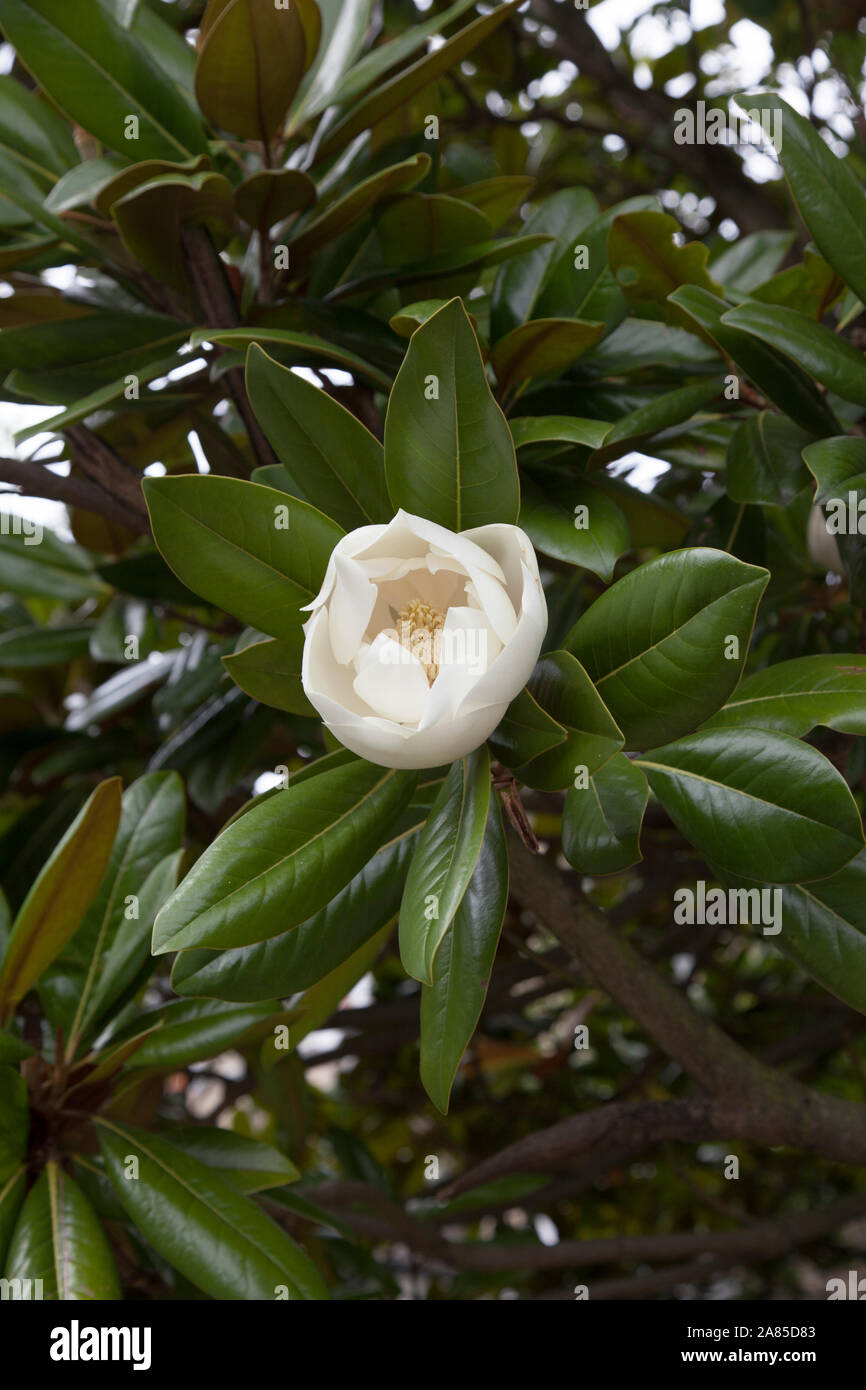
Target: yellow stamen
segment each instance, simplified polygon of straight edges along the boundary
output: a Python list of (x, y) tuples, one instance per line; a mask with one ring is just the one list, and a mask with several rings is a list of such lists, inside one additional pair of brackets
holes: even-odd
[(405, 649), (413, 653), (422, 665), (431, 685), (438, 674), (441, 640), (439, 636), (445, 626), (445, 615), (439, 610), (419, 599), (412, 599), (399, 613), (398, 640)]

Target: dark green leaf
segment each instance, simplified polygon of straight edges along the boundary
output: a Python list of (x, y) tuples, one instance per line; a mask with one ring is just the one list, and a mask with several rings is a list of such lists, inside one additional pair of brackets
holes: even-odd
[(300, 607), (313, 599), (322, 582), (330, 554), (344, 532), (317, 510), (272, 488), (237, 479), (190, 475), (172, 478), (146, 479), (144, 486), (156, 541), (165, 559), (184, 584), (203, 597), (261, 631), (276, 637), (290, 637), (300, 624)]
[(460, 300), (455, 299), (422, 325), (413, 336), (390, 395), (385, 427), (385, 452), (388, 486), (393, 505), (457, 531), (495, 522), (515, 523), (519, 507), (519, 488), (514, 447), (507, 422), (491, 394), (475, 336)]
[(606, 763), (623, 745), (622, 734), (580, 662), (569, 651), (554, 651), (543, 656), (536, 666), (528, 686), (529, 693), (545, 713), (566, 729), (566, 742), (536, 756), (517, 771), (520, 779), (532, 787), (550, 791), (572, 786), (577, 778), (591, 775)]
[(415, 829), (382, 846), (359, 872), (325, 907), (301, 925), (272, 939), (241, 948), (219, 952), (204, 950), (182, 951), (175, 960), (171, 981), (177, 993), (195, 996), (212, 996), (242, 1002), (265, 998), (275, 993), (285, 997), (312, 986), (338, 968), (397, 915), (408, 864), (415, 846)]
[(121, 1298), (120, 1285), (111, 1249), (96, 1214), (82, 1191), (56, 1160), (51, 1160), (46, 1165), (27, 1197), (18, 1217), (8, 1253), (5, 1275), (8, 1280), (42, 1280), (42, 1298), (55, 1301), (109, 1301)]
[(304, 693), (301, 681), (302, 658), (304, 641), (302, 630), (298, 628), (289, 638), (271, 639), (253, 644), (232, 655), (223, 657), (223, 663), (234, 681), (248, 694), (262, 703), (291, 713), (313, 715), (315, 711)]
[(802, 450), (812, 437), (791, 421), (770, 411), (762, 411), (750, 416), (737, 427), (728, 452), (727, 477), (729, 495), (734, 501), (765, 506), (787, 507), (809, 481), (802, 458)]
[(750, 334), (791, 357), (824, 386), (845, 399), (866, 406), (866, 357), (845, 339), (794, 309), (750, 300), (723, 315), (723, 323)]
[(155, 953), (201, 945), (220, 947), (242, 946), (276, 936), (318, 912), (362, 867), (409, 800), (416, 780), (414, 774), (396, 772), (356, 760), (282, 792), (253, 808), (221, 834), (204, 853), (158, 916), (154, 932)]
[(420, 1077), (429, 1097), (442, 1113), (447, 1113), (451, 1089), (460, 1060), (476, 1028), (486, 994), (508, 898), (508, 859), (497, 800), (490, 798), (484, 837), (477, 863), (462, 898), (440, 944), (433, 963), (433, 982), (422, 987), (420, 1014)]
[(485, 745), (475, 753), (453, 764), (431, 809), (412, 858), (400, 908), (399, 939), (401, 960), (408, 974), (426, 984), (433, 984), (436, 955), (475, 870), (484, 837), (490, 801), (490, 761)]
[[(206, 151), (205, 134), (200, 122), (176, 89), (172, 81), (131, 33), (123, 29), (97, 0), (4, 0), (0, 0), (0, 23), (9, 42), (46, 91), (71, 118), (111, 148), (132, 158), (175, 158)], [(130, 138), (128, 119), (137, 116), (138, 134)]]
[[(127, 1212), (154, 1248), (188, 1279), (216, 1300), (324, 1299), (329, 1295), (318, 1271), (301, 1249), (252, 1202), (212, 1169), (158, 1137), (100, 1118), (97, 1123), (106, 1169)], [(137, 1159), (137, 1171), (134, 1177), (130, 1159)]]
[(738, 95), (737, 104), (747, 111), (781, 113), (782, 136), (778, 152), (785, 176), (803, 219), (820, 251), (862, 301), (866, 303), (866, 198), (850, 165), (832, 152), (813, 125), (773, 92)]
[(771, 729), (800, 738), (819, 725), (856, 735), (866, 735), (866, 657), (853, 653), (840, 653), (807, 656), (780, 662), (756, 672), (742, 681), (729, 701), (703, 726), (711, 728), (742, 726)]
[(646, 773), (650, 785), (681, 832), (710, 861), (734, 873), (762, 882), (795, 883), (825, 878), (839, 870), (863, 849), (863, 834), (857, 806), (843, 777), (817, 749), (782, 734), (766, 730), (738, 728), (703, 731), (654, 751), (639, 763)]
[(736, 686), (744, 665), (759, 600), (769, 578), (766, 571), (709, 548), (694, 548), (665, 554), (631, 572), (598, 598), (571, 631), (565, 646), (583, 663), (624, 734), (627, 748), (646, 747), (689, 731), (713, 714)]
[(23, 997), (57, 956), (75, 932), (93, 900), (107, 866), (120, 816), (120, 779), (114, 778), (103, 782), (96, 788), (45, 864), (27, 896), (15, 920), (0, 975), (0, 1020)]
[(256, 416), (290, 480), (296, 484), (297, 494), (346, 529), (389, 520), (392, 512), (386, 486), (382, 445), (359, 420), (329, 394), (273, 360), (256, 344), (250, 345), (247, 360), (247, 388)]
[(639, 834), (648, 797), (647, 781), (639, 769), (624, 754), (616, 754), (609, 762), (590, 778), (586, 786), (571, 788), (566, 794), (562, 834), (563, 852), (571, 865), (581, 873), (599, 875), (618, 873), (640, 861)]

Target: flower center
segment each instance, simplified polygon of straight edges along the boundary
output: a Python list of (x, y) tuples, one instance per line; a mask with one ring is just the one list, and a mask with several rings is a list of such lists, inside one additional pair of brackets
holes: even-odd
[(445, 615), (438, 609), (419, 599), (412, 599), (398, 614), (397, 641), (407, 650), (412, 653), (424, 669), (431, 685), (438, 675), (441, 650), (441, 636), (445, 623)]

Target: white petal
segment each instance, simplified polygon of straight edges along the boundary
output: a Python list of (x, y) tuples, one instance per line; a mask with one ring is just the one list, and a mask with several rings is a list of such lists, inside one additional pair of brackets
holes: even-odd
[(399, 727), (381, 720), (367, 719), (336, 712), (333, 719), (323, 716), (329, 729), (350, 750), (376, 764), (394, 768), (419, 769), (444, 766), (470, 753), (483, 744), (499, 723), (507, 707), (507, 703), (489, 705), (455, 719), (442, 721), (423, 731), (400, 731)]
[[(468, 539), (468, 533), (457, 533), (426, 519), (400, 510), (388, 525), (362, 551), (352, 551), (353, 554), (367, 558), (377, 558), (387, 555), (409, 560), (414, 557), (424, 557), (431, 548), (435, 556), (453, 558), (469, 570), (471, 565), (502, 580), (504, 576), (498, 561), (481, 546)], [(375, 528), (363, 528), (369, 532)]]
[(839, 575), (844, 575), (844, 568), (835, 536), (828, 531), (823, 510), (819, 505), (813, 505), (809, 517), (807, 531), (807, 544), (810, 557), (815, 564), (822, 565), (826, 571)]
[(449, 608), (441, 640), (439, 672), (430, 690), (430, 695), (419, 729), (427, 729), (440, 720), (452, 719), (461, 702), (478, 681), (501, 650), (502, 645), (482, 611), (472, 608)]
[(480, 570), (473, 567), (471, 571), (471, 590), (467, 585), (467, 593), (473, 593), (480, 607), (487, 617), (500, 642), (504, 644), (509, 641), (517, 627), (517, 616), (504, 584)]
[(529, 678), (540, 653), (547, 630), (547, 607), (538, 575), (522, 563), (523, 587), (520, 614), (514, 634), (477, 683), (472, 687), (459, 706), (458, 714), (462, 716), (493, 702), (504, 701), (508, 703), (519, 693)]
[(302, 684), (305, 692), (316, 710), (324, 716), (321, 703), (323, 699), (329, 701), (328, 709), (348, 710), (359, 715), (369, 715), (373, 712), (356, 694), (353, 688), (354, 667), (340, 665), (334, 660), (328, 633), (328, 615), (326, 609), (319, 609), (304, 626), (305, 641), (302, 662)]
[(366, 575), (358, 562), (348, 557), (335, 555), (336, 578), (328, 607), (330, 641), (335, 660), (339, 663), (345, 665), (352, 661), (361, 644), (376, 602), (377, 588)]
[(385, 633), (380, 633), (373, 642), (362, 649), (358, 658), (358, 674), (353, 683), (354, 692), (369, 705), (380, 717), (404, 724), (416, 725), (423, 715), (430, 689), (424, 669), (414, 655)]
[(310, 604), (304, 606), (301, 611), (315, 611), (327, 601), (332, 591), (336, 576), (336, 556), (353, 557), (369, 547), (388, 528), (384, 525), (379, 524), (357, 528), (341, 538), (331, 554), (321, 588)]
[(519, 604), (523, 586), (521, 562), (527, 566), (532, 574), (538, 575), (537, 559), (530, 539), (522, 529), (516, 526), (503, 523), (495, 523), (468, 531), (464, 535), (497, 560), (504, 574), (509, 595), (516, 608)]

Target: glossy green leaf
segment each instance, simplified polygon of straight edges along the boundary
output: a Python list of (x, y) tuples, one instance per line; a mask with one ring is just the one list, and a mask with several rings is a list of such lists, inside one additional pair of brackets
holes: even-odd
[(222, 833), (199, 859), (157, 919), (154, 931), (155, 953), (195, 946), (234, 947), (265, 940), (296, 926), (321, 909), (359, 871), (409, 800), (416, 776), (385, 769), (357, 760), (289, 788), (249, 811)]
[(237, 479), (190, 475), (171, 478), (146, 478), (144, 488), (156, 540), (162, 554), (182, 582), (207, 601), (225, 609), (248, 624), (274, 637), (290, 637), (301, 621), (299, 609), (318, 593), (331, 552), (343, 534), (340, 527), (315, 509), (272, 488)]
[(712, 863), (756, 881), (783, 883), (807, 882), (834, 874), (863, 849), (863, 834), (858, 809), (843, 777), (817, 749), (783, 734), (763, 729), (738, 728), (703, 731), (656, 750), (639, 761), (653, 790), (682, 834)]
[[(133, 34), (123, 29), (98, 0), (10, 0), (0, 0), (0, 22), (7, 38), (39, 83), (70, 117), (106, 145), (129, 157), (174, 159), (205, 151), (205, 133), (198, 118), (179, 94), (172, 81)], [(130, 115), (138, 118), (137, 139), (131, 145), (128, 135)]]
[(382, 445), (368, 429), (332, 396), (270, 358), (259, 346), (252, 344), (248, 351), (246, 380), (251, 403), (264, 432), (288, 475), (298, 488), (297, 494), (346, 529), (389, 520), (392, 512), (386, 486)]
[(142, 1045), (136, 1048), (127, 1064), (130, 1069), (151, 1068), (174, 1070), (211, 1058), (230, 1048), (241, 1047), (257, 1040), (271, 1031), (281, 1017), (279, 1001), (271, 998), (259, 1003), (239, 1005), (215, 1000), (183, 1000), (143, 1015), (143, 1020), (151, 1030)]
[(28, 1194), (18, 1217), (8, 1252), (5, 1276), (9, 1281), (42, 1280), (42, 1298), (54, 1301), (106, 1301), (121, 1299), (120, 1283), (110, 1246), (94, 1211), (81, 1189), (56, 1160), (50, 1160)]
[(300, 170), (288, 169), (262, 169), (248, 177), (234, 190), (234, 202), (237, 213), (248, 225), (265, 231), (294, 213), (304, 211), (314, 203), (317, 195), (315, 183)]
[(837, 436), (816, 441), (803, 450), (803, 458), (818, 484), (815, 501), (824, 502), (834, 497), (840, 497), (847, 501), (847, 493), (850, 487), (857, 488), (866, 476), (866, 439), (855, 436)]
[(573, 787), (567, 792), (563, 816), (562, 838), (563, 852), (571, 865), (581, 873), (599, 875), (618, 873), (641, 861), (639, 836), (649, 792), (646, 779), (638, 767), (622, 754), (616, 754), (609, 762), (590, 778), (586, 786)]
[(204, 950), (183, 951), (175, 959), (171, 983), (178, 994), (194, 996), (213, 996), (238, 1002), (259, 1000), (275, 993), (285, 997), (308, 988), (330, 974), (396, 917), (416, 837), (416, 827), (379, 848), (353, 879), (321, 910), (299, 926), (272, 939), (241, 948), (219, 952)]
[(86, 654), (92, 630), (91, 624), (56, 627), (26, 627), (14, 629), (0, 634), (0, 667), (7, 669), (20, 669), (41, 668), (72, 661)]
[(848, 161), (840, 159), (830, 150), (816, 128), (775, 93), (748, 93), (737, 97), (737, 104), (749, 112), (781, 113), (781, 139), (778, 153), (785, 177), (805, 223), (819, 250), (861, 300), (866, 302), (866, 197)]
[(387, 73), (408, 60), (419, 50), (426, 47), (429, 39), (442, 33), (445, 27), (472, 8), (474, 0), (456, 0), (446, 10), (437, 12), (431, 19), (419, 21), (417, 16), (401, 33), (367, 52), (354, 64), (339, 85), (331, 99), (343, 106), (360, 96)]
[(0, 1266), (5, 1272), (7, 1252), (25, 1194), (27, 1182), (27, 1170), (22, 1163), (6, 1178), (0, 1182)]
[(389, 201), (376, 212), (376, 230), (384, 261), (391, 266), (414, 262), (488, 240), (492, 233), (490, 222), (480, 209), (454, 195), (411, 193)]
[(561, 318), (544, 318), (531, 321), (514, 329), (497, 343), (491, 356), (491, 361), (498, 380), (500, 392), (504, 393), (535, 377), (558, 374), (567, 368), (597, 342), (604, 332), (604, 325)]
[(25, 595), (29, 598), (41, 597), (60, 598), (73, 602), (105, 595), (107, 588), (93, 571), (91, 557), (77, 545), (63, 541), (45, 528), (37, 529), (36, 524), (7, 512), (0, 512), (0, 587), (7, 592)]
[(727, 471), (728, 493), (734, 501), (765, 506), (787, 507), (809, 481), (802, 457), (802, 450), (812, 437), (789, 420), (767, 410), (750, 416), (737, 427), (728, 452)]
[(866, 406), (866, 356), (845, 339), (794, 309), (750, 300), (723, 315), (723, 323), (750, 334), (791, 357), (825, 387), (847, 400)]
[(529, 692), (540, 708), (567, 731), (565, 742), (537, 755), (518, 770), (520, 780), (535, 788), (552, 791), (571, 786), (579, 775), (592, 775), (623, 747), (623, 736), (581, 663), (569, 651), (554, 651), (543, 656), (537, 664), (528, 685)]
[(116, 176), (119, 170), (124, 167), (117, 156), (94, 158), (77, 165), (68, 171), (53, 187), (45, 199), (44, 206), (53, 213), (60, 214), (76, 209), (94, 205), (99, 191)]
[(477, 863), (484, 837), (491, 794), (490, 763), (485, 745), (477, 752), (453, 764), (431, 809), (413, 856), (400, 906), (399, 939), (401, 960), (407, 973), (426, 984), (433, 984), (436, 954), (462, 900)]
[(342, 197), (335, 201), (304, 227), (289, 244), (290, 267), (293, 271), (297, 265), (318, 252), (322, 246), (360, 221), (382, 200), (414, 186), (426, 175), (430, 168), (431, 160), (427, 154), (419, 153), (404, 161), (379, 171), (356, 184)]
[[(358, 982), (371, 971), (386, 942), (392, 934), (393, 924), (389, 922), (359, 947), (336, 968), (309, 988), (297, 1005), (298, 1018), (292, 1022), (289, 1038), (290, 1047), (294, 1049), (309, 1035), (322, 1027), (336, 1012)], [(272, 1039), (271, 1048), (276, 1060), (282, 1060), (282, 1047), (277, 1048)]]
[(110, 218), (113, 206), (121, 198), (143, 185), (166, 175), (192, 176), (206, 171), (211, 166), (208, 155), (201, 154), (186, 160), (141, 160), (132, 165), (122, 166), (109, 181), (102, 185), (95, 196), (94, 205), (103, 217)]
[(124, 914), (101, 959), (95, 985), (87, 1003), (82, 1025), (85, 1032), (108, 1013), (113, 1013), (140, 985), (142, 973), (150, 961), (150, 949), (152, 929), (157, 913), (177, 886), (184, 851), (178, 850), (163, 859), (148, 873), (137, 894), (137, 916)]
[(62, 117), (48, 101), (25, 86), (15, 77), (4, 75), (0, 78), (0, 148), (37, 179), (44, 179), (47, 186), (51, 186), (58, 177), (77, 164), (79, 157), (70, 128)]
[(341, 80), (361, 50), (371, 17), (372, 0), (317, 0), (322, 20), (322, 31), (316, 56), (301, 85), (289, 123), (290, 131), (297, 129), (303, 122), (319, 114), (332, 104), (340, 88)]
[(601, 213), (596, 209), (592, 219), (577, 227), (572, 227), (565, 244), (552, 258), (534, 310), (536, 315), (557, 314), (570, 314), (577, 318), (603, 322), (609, 331), (616, 328), (628, 314), (628, 302), (608, 262), (608, 240), (611, 226), (616, 218), (626, 214), (657, 211), (659, 203), (655, 197), (638, 196), (619, 203)]
[(608, 462), (636, 448), (639, 443), (692, 417), (721, 393), (723, 383), (717, 378), (708, 382), (703, 382), (662, 393), (652, 400), (630, 412), (615, 422), (605, 437), (603, 447), (599, 448), (591, 461), (593, 467)]
[(461, 184), (459, 188), (459, 198), (470, 203), (485, 214), (494, 231), (511, 219), (531, 193), (535, 181), (530, 175), (501, 175), (472, 184)]
[(184, 229), (193, 226), (205, 227), (217, 250), (222, 249), (230, 238), (235, 227), (232, 185), (224, 175), (208, 171), (189, 175), (163, 174), (139, 185), (113, 202), (111, 212), (126, 250), (154, 278), (176, 289), (185, 289), (189, 282), (182, 239)]
[(845, 291), (845, 284), (826, 260), (807, 245), (802, 261), (781, 271), (751, 291), (751, 299), (766, 303), (794, 308), (816, 320), (822, 320), (830, 308)]
[(268, 142), (280, 133), (287, 114), (305, 71), (307, 55), (307, 39), (297, 5), (260, 4), (258, 0), (228, 0), (204, 32), (195, 73), (195, 92), (200, 108), (213, 124), (242, 138)]
[[(329, 1295), (318, 1271), (301, 1249), (251, 1201), (215, 1170), (157, 1137), (100, 1117), (97, 1127), (106, 1169), (126, 1211), (154, 1248), (188, 1279), (215, 1300), (325, 1299)], [(130, 1157), (138, 1160), (138, 1178), (130, 1177)]]
[(861, 608), (866, 606), (866, 501), (866, 441), (857, 437), (841, 436), (828, 438), (809, 444), (803, 451), (803, 458), (818, 482), (815, 500), (824, 508), (824, 522), (829, 536), (835, 538), (847, 578), (850, 602)]
[(463, 28), (439, 47), (380, 85), (369, 95), (361, 100), (326, 136), (317, 152), (320, 158), (327, 158), (343, 149), (355, 136), (373, 127), (407, 102), (415, 95), (463, 60), (480, 44), (494, 33), (516, 8), (521, 0), (505, 0), (490, 13), (479, 18)]
[[(176, 772), (157, 772), (140, 777), (123, 793), (119, 821), (109, 859), (97, 891), (67, 947), (40, 985), (42, 1001), (54, 1023), (61, 1023), (71, 1048), (95, 1016), (97, 1002), (135, 940), (140, 944), (147, 927), (148, 907), (153, 912), (158, 905), (149, 900), (162, 886), (159, 879), (144, 892), (148, 875), (183, 845), (185, 800), (182, 782)], [(136, 953), (136, 968), (141, 964), (141, 955)], [(120, 959), (113, 955), (116, 946)]]
[(782, 891), (782, 931), (771, 939), (780, 949), (799, 963), (821, 985), (860, 1013), (866, 1013), (866, 854), (861, 853), (838, 873), (814, 883), (786, 885)]
[(5, 1185), (10, 1176), (17, 1173), (27, 1154), (30, 1128), (29, 1093), (24, 1077), (15, 1065), (9, 1065), (9, 1059), (0, 1068), (0, 1185)]
[[(647, 305), (665, 307), (672, 292), (684, 285), (696, 286), (711, 293), (716, 293), (721, 289), (707, 271), (707, 248), (699, 241), (678, 245), (673, 236), (681, 231), (680, 225), (671, 214), (654, 211), (621, 212), (612, 222), (608, 238), (608, 263), (628, 301), (635, 306)], [(683, 322), (675, 310), (674, 322)]]
[(269, 1145), (233, 1131), (209, 1126), (200, 1128), (192, 1127), (171, 1130), (160, 1135), (164, 1141), (224, 1176), (243, 1192), (250, 1194), (295, 1181), (300, 1177), (300, 1173), (290, 1159)]
[(493, 965), (508, 898), (508, 858), (498, 805), (494, 796), (489, 803), (483, 842), (473, 873), (437, 951), (433, 965), (433, 982), (422, 986), (420, 1013), (420, 1077), (429, 1097), (442, 1113), (447, 1113), (453, 1081), (462, 1056), (477, 1026)]
[(731, 698), (704, 726), (710, 728), (741, 726), (771, 729), (800, 738), (819, 725), (856, 735), (866, 735), (866, 656), (842, 652), (812, 655), (779, 662), (756, 672), (742, 681)]
[[(75, 401), (65, 409), (50, 417), (16, 432), (15, 439), (19, 445), (28, 439), (46, 433), (60, 434), (69, 426), (77, 424), (99, 414), (107, 407), (125, 397), (130, 385), (129, 377), (125, 375)], [(139, 388), (159, 377), (163, 377), (178, 364), (177, 353), (172, 353), (171, 357), (162, 357), (136, 371)], [(144, 398), (145, 404), (149, 401), (146, 392)]]
[(491, 747), (497, 758), (510, 768), (516, 768), (565, 742), (568, 736), (566, 728), (544, 711), (525, 687), (509, 706), (501, 722), (489, 740)]
[(598, 598), (576, 624), (566, 642), (567, 648), (582, 662), (624, 734), (627, 748), (651, 747), (661, 739), (676, 737), (693, 729), (715, 712), (732, 692), (743, 669), (759, 600), (768, 581), (767, 571), (710, 548), (694, 548), (665, 554), (631, 572)]
[(475, 335), (460, 300), (455, 299), (422, 325), (413, 335), (389, 399), (385, 428), (385, 468), (392, 504), (457, 531), (494, 522), (515, 523), (519, 507), (519, 487), (514, 447), (505, 417), (491, 395)]
[(196, 329), (190, 336), (191, 346), (199, 346), (204, 343), (214, 343), (231, 349), (246, 350), (251, 343), (274, 343), (276, 350), (291, 351), (293, 361), (300, 363), (309, 359), (326, 359), (326, 364), (343, 368), (386, 389), (390, 386), (390, 377), (349, 349), (339, 344), (311, 334), (275, 327), (253, 325), (230, 329)]
[(378, 290), (421, 285), (425, 294), (434, 293), (437, 280), (443, 279), (447, 282), (443, 289), (443, 294), (454, 281), (455, 277), (462, 277), (468, 272), (478, 274), (483, 270), (531, 253), (547, 240), (542, 237), (516, 236), (488, 240), (439, 254), (419, 262), (413, 261), (400, 266), (380, 268), (343, 282), (328, 294), (328, 300), (335, 302), (352, 297), (367, 296)]
[(56, 957), (77, 929), (96, 893), (108, 863), (120, 816), (120, 780), (114, 778), (103, 782), (96, 788), (43, 867), (16, 917), (0, 975), (0, 1017), (5, 1017), (9, 1011), (27, 992)]
[(289, 638), (271, 639), (253, 644), (234, 654), (222, 658), (223, 663), (236, 684), (255, 699), (271, 707), (302, 715), (314, 715), (315, 711), (304, 693), (301, 680), (302, 659), (304, 640), (302, 631), (299, 627)]
[(838, 425), (823, 396), (807, 374), (786, 355), (767, 345), (753, 335), (736, 328), (724, 318), (730, 307), (723, 299), (697, 286), (687, 285), (673, 292), (670, 298), (697, 326), (717, 344), (721, 352), (730, 356), (738, 368), (781, 410), (804, 429), (816, 434), (838, 432)]
[(790, 249), (795, 238), (794, 233), (786, 230), (769, 229), (747, 235), (732, 242), (712, 257), (709, 268), (713, 278), (727, 288), (733, 289), (742, 295), (747, 295), (759, 286), (776, 271)]
[(582, 481), (547, 483), (542, 488), (524, 480), (521, 503), (520, 524), (538, 550), (564, 562), (589, 569), (606, 582), (610, 582), (617, 559), (630, 548), (628, 523), (623, 513), (613, 500), (590, 483)]
[(518, 448), (538, 443), (559, 442), (576, 444), (594, 449), (600, 448), (613, 427), (610, 422), (569, 416), (554, 416), (534, 417), (529, 416), (510, 419), (510, 426), (515, 445)]
[[(555, 257), (569, 248), (579, 232), (598, 213), (598, 204), (588, 188), (560, 189), (545, 199), (523, 224), (522, 235), (528, 237), (541, 234), (549, 238), (543, 245), (504, 267), (497, 276), (491, 296), (491, 338), (495, 342), (534, 317), (546, 276)], [(556, 304), (551, 312), (562, 313), (562, 308)]]
[(189, 330), (181, 321), (171, 316), (146, 312), (132, 314), (113, 310), (100, 310), (65, 321), (40, 323), (3, 333), (0, 339), (0, 370), (15, 373), (16, 388), (37, 399), (66, 407), (78, 397), (100, 389), (129, 373), (136, 374), (178, 350), (187, 340)]

